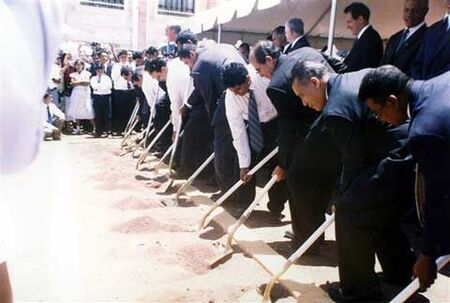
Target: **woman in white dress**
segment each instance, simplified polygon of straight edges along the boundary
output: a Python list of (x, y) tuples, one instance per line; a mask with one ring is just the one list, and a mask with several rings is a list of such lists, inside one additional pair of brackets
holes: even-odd
[(94, 113), (91, 96), (90, 81), (90, 73), (84, 69), (84, 63), (80, 60), (76, 60), (74, 64), (76, 71), (70, 74), (72, 90), (68, 112), (68, 115), (76, 120), (76, 134), (81, 134), (80, 125), (80, 120), (90, 120), (94, 128)]

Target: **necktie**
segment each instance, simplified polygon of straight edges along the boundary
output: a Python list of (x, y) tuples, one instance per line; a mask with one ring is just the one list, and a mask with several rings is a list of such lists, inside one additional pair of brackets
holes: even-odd
[(407, 29), (409, 28), (405, 29), (402, 35), (396, 51), (397, 52), (399, 51), (406, 41), (408, 39), (406, 39), (409, 33), (409, 29)]
[(51, 114), (49, 106), (47, 105), (46, 109), (47, 107), (47, 121), (50, 122), (52, 121), (52, 114)]
[(258, 113), (256, 100), (254, 94), (253, 90), (250, 90), (248, 114), (248, 120), (249, 136), (250, 146), (252, 150), (258, 153), (262, 150), (264, 144), (261, 127)]
[(127, 87), (129, 91), (131, 89), (131, 85), (128, 81), (127, 83)]

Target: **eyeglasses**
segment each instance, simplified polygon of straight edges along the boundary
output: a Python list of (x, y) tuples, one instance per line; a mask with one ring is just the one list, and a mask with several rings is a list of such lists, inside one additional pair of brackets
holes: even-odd
[(385, 106), (383, 105), (382, 104), (378, 110), (372, 110), (372, 115), (378, 120), (382, 120), (382, 117)]

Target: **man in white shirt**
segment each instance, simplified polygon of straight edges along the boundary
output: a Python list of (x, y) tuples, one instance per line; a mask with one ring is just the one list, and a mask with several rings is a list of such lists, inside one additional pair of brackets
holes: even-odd
[(44, 121), (44, 139), (51, 137), (55, 140), (61, 140), (61, 136), (62, 128), (64, 124), (65, 120), (65, 116), (63, 112), (58, 108), (54, 102), (53, 97), (50, 91), (44, 94), (43, 101), (45, 110)]
[[(239, 203), (251, 203), (255, 196), (255, 178), (248, 174), (250, 168), (258, 162), (277, 146), (278, 129), (277, 124), (277, 111), (266, 94), (266, 90), (270, 80), (259, 76), (251, 65), (245, 66), (240, 63), (233, 62), (223, 67), (223, 81), (226, 88), (225, 103), (226, 115), (233, 139), (233, 144), (237, 152), (240, 172), (240, 179), (249, 185), (240, 194)], [(287, 198), (286, 184), (282, 181), (274, 185), (269, 192), (269, 200), (268, 207), (274, 219), (279, 220)], [(266, 177), (265, 183), (277, 164), (275, 158), (257, 174)]]
[(118, 89), (116, 87), (116, 81), (121, 80), (121, 71), (123, 67), (129, 67), (130, 65), (129, 61), (128, 60), (128, 54), (126, 50), (123, 50), (118, 53), (118, 56), (119, 62), (115, 63), (112, 67), (111, 74), (111, 78), (113, 82), (114, 88), (114, 89)]
[(59, 93), (58, 88), (62, 81), (60, 60), (58, 58), (52, 65), (50, 73), (50, 78), (48, 82), (48, 89), (50, 93), (51, 93), (53, 98), (53, 102), (55, 102), (59, 107)]
[(105, 69), (103, 65), (100, 64), (93, 67), (97, 75), (91, 78), (90, 83), (92, 90), (93, 107), (95, 112), (95, 121), (96, 129), (94, 136), (97, 137), (101, 137), (103, 133), (107, 131), (108, 125), (108, 118), (111, 108), (111, 99), (112, 81), (109, 76), (105, 73)]

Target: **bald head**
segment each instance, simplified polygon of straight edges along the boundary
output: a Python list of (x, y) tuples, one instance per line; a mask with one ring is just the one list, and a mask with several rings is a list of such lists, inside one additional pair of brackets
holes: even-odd
[(403, 13), (403, 19), (406, 27), (410, 28), (418, 25), (424, 21), (426, 16), (428, 12), (428, 0), (405, 0), (404, 4)]

